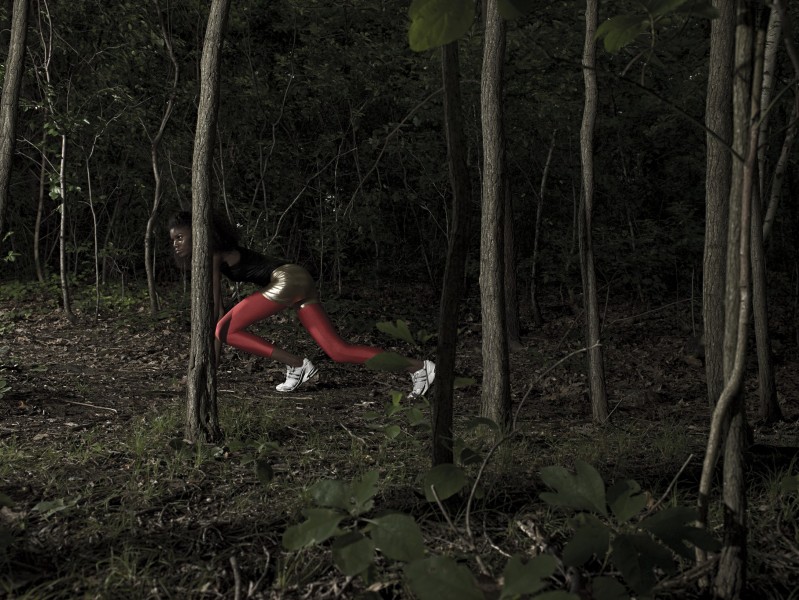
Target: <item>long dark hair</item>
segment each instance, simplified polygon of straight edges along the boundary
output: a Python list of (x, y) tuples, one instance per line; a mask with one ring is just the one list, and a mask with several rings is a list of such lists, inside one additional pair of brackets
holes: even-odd
[[(235, 226), (222, 214), (215, 210), (211, 214), (212, 227), (211, 236), (211, 247), (212, 251), (226, 251), (238, 248), (239, 244), (239, 235)], [(172, 229), (176, 227), (187, 227), (191, 230), (192, 222), (192, 216), (190, 211), (178, 211), (171, 216), (168, 221), (168, 229)]]

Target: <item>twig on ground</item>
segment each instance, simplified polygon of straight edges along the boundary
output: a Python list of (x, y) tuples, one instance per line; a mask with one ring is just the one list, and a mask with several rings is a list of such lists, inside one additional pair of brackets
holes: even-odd
[(645, 518), (649, 516), (664, 502), (666, 497), (671, 491), (679, 477), (687, 467), (694, 456), (692, 452), (685, 461), (665, 491), (655, 504), (653, 504), (647, 511), (641, 519)]
[(64, 399), (60, 399), (66, 403), (88, 407), (100, 410), (104, 410), (112, 412), (116, 414), (118, 413), (117, 409), (95, 405), (88, 403), (81, 402), (68, 400)]
[(234, 577), (235, 586), (234, 593), (234, 600), (241, 600), (241, 577), (238, 565), (235, 556), (231, 556), (229, 560), (231, 565)]

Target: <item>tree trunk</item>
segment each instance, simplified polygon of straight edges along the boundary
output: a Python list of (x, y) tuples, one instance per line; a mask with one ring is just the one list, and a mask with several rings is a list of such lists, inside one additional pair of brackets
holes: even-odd
[(759, 374), (758, 378), (759, 386), (759, 420), (765, 423), (771, 423), (782, 420), (783, 416), (778, 401), (777, 396), (768, 319), (768, 303), (767, 274), (762, 229), (761, 209), (759, 198), (752, 198), (751, 231), (751, 255), (753, 288), (752, 292), (753, 314)]
[(211, 227), (212, 203), (210, 186), (216, 121), (218, 112), (221, 53), (230, 0), (212, 0), (204, 42), (200, 70), (200, 92), (192, 169), (192, 228), (191, 341), (188, 374), (186, 438), (191, 441), (215, 441), (223, 437), (218, 420), (216, 375), (213, 336), (215, 317), (213, 313)]
[(586, 0), (586, 32), (583, 59), (583, 70), (585, 86), (585, 103), (580, 135), (582, 176), (581, 208), (579, 221), (580, 229), (580, 252), (584, 307), (586, 318), (586, 339), (589, 386), (593, 418), (597, 422), (605, 422), (609, 415), (605, 381), (603, 354), (601, 343), (601, 326), (598, 305), (597, 289), (592, 242), (592, 224), (594, 181), (594, 166), (593, 162), (594, 128), (596, 118), (598, 95), (596, 71), (596, 34), (598, 15), (598, 7), (597, 0)]
[[(725, 305), (724, 369), (725, 381), (733, 381), (740, 365), (745, 363), (751, 279), (750, 244), (752, 196), (759, 132), (756, 122), (760, 114), (760, 96), (762, 81), (763, 57), (761, 48), (756, 48), (754, 31), (762, 3), (741, 0), (738, 5), (736, 24), (735, 63), (735, 78), (733, 84), (733, 150), (745, 160), (733, 162), (733, 179), (731, 188), (728, 236), (726, 300)], [(715, 596), (731, 600), (741, 598), (746, 586), (746, 492), (744, 466), (744, 453), (746, 445), (746, 427), (742, 376), (740, 382), (736, 381), (725, 444), (723, 471), (724, 537), (714, 588)]]
[(504, 278), (506, 313), (506, 323), (508, 334), (508, 343), (509, 349), (517, 350), (522, 347), (520, 339), (520, 326), (517, 285), (516, 266), (516, 254), (514, 228), (514, 220), (513, 205), (510, 185), (507, 177), (505, 177), (503, 241), (504, 249), (503, 259), (504, 263)]
[(731, 99), (735, 32), (735, 4), (726, 0), (715, 0), (714, 5), (720, 13), (719, 18), (711, 21), (711, 32), (708, 82), (705, 125), (715, 135), (707, 134), (705, 235), (703, 269), (703, 311), (707, 390), (709, 403), (712, 409), (718, 399), (724, 386), (723, 358), (725, 255), (727, 245), (728, 207), (732, 161), (730, 150), (732, 139)]
[(543, 324), (543, 317), (540, 308), (537, 286), (538, 258), (540, 242), (540, 234), (544, 200), (548, 173), (554, 149), (556, 131), (553, 131), (552, 139), (543, 171), (541, 181), (540, 190), (536, 207), (536, 212), (534, 230), (534, 240), (532, 253), (531, 286), (531, 301), (532, 317), (536, 327), (541, 327)]
[(16, 127), (18, 104), (21, 83), (24, 71), (24, 60), (28, 18), (29, 0), (14, 0), (8, 55), (5, 64), (5, 71), (3, 80), (2, 93), (0, 97), (0, 247), (6, 234), (6, 218), (10, 185), (11, 167), (16, 136)]
[(148, 286), (148, 293), (150, 300), (150, 314), (154, 317), (159, 309), (159, 303), (155, 285), (154, 262), (152, 256), (152, 240), (154, 228), (162, 195), (161, 171), (159, 160), (159, 151), (164, 132), (172, 114), (179, 78), (179, 67), (174, 54), (172, 43), (163, 18), (158, 0), (155, 3), (165, 48), (173, 70), (172, 85), (157, 133), (151, 141), (151, 163), (154, 180), (154, 194), (150, 214), (147, 220), (144, 239), (145, 261), (145, 268)]
[(459, 78), (459, 58), (457, 41), (442, 47), (442, 75), (444, 90), (444, 120), (447, 142), (449, 171), (453, 196), (446, 265), (441, 295), (436, 368), (438, 384), (435, 389), (432, 405), (432, 465), (454, 462), (452, 442), (453, 432), (453, 392), (458, 327), (461, 298), (463, 294), (466, 258), (470, 239), (471, 183), (468, 171)]
[(34, 235), (33, 246), (34, 262), (38, 281), (43, 284), (45, 280), (45, 271), (42, 263), (41, 254), (41, 229), (44, 212), (44, 206), (46, 190), (45, 184), (46, 180), (47, 159), (46, 152), (46, 133), (43, 132), (42, 139), (42, 145), (40, 154), (41, 166), (40, 164), (38, 195), (37, 209), (34, 227)]
[(484, 149), (482, 199), (480, 272), (480, 281), (483, 345), (483, 374), (481, 400), (481, 414), (497, 423), (502, 431), (510, 425), (511, 406), (510, 400), (509, 363), (504, 288), (503, 244), (504, 212), (504, 135), (502, 119), (502, 83), (505, 46), (505, 23), (499, 13), (497, 0), (485, 0), (485, 29), (483, 62), (481, 80), (481, 102), (483, 145)]
[(66, 254), (68, 214), (69, 214), (67, 198), (65, 168), (66, 162), (67, 140), (66, 134), (61, 134), (61, 149), (59, 179), (59, 186), (61, 198), (61, 215), (59, 235), (60, 278), (61, 284), (63, 311), (65, 315), (70, 322), (74, 322), (75, 318), (71, 306), (71, 299), (70, 288), (68, 278), (68, 268)]

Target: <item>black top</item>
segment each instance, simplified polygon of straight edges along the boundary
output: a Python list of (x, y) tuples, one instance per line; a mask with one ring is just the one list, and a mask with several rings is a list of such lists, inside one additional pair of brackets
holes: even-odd
[(275, 268), (288, 263), (290, 261), (265, 256), (248, 248), (238, 247), (240, 258), (239, 262), (232, 267), (223, 261), (220, 265), (220, 272), (230, 280), (236, 282), (249, 282), (261, 286), (266, 286), (270, 283), (272, 274)]

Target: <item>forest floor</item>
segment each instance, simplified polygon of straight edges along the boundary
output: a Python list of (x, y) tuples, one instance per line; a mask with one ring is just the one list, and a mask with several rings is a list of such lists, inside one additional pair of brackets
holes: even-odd
[[(386, 416), (392, 390), (408, 391), (408, 377), (331, 362), (316, 348), (290, 313), (260, 326), (266, 335), (319, 364), (320, 378), (293, 395), (274, 392), (286, 373), (268, 361), (228, 350), (219, 371), (218, 385), (223, 444), (187, 446), (183, 441), (189, 331), (186, 293), (169, 292), (158, 320), (150, 319), (143, 295), (104, 294), (96, 319), (93, 293), (76, 300), (77, 324), (66, 321), (54, 293), (11, 282), (0, 286), (0, 502), (0, 583), (0, 598), (293, 598), (408, 597), (400, 565), (381, 559), (373, 580), (345, 577), (334, 567), (329, 543), (289, 553), (280, 542), (287, 527), (301, 523), (310, 485), (324, 479), (352, 480), (373, 469), (380, 473), (374, 511), (399, 511), (413, 516), (421, 527), (428, 550), (460, 557), (475, 570), (468, 532), (489, 571), (499, 576), (509, 554), (528, 552), (543, 540), (557, 548), (567, 530), (567, 517), (543, 503), (540, 469), (553, 464), (571, 468), (577, 458), (592, 464), (608, 483), (629, 477), (667, 504), (694, 506), (709, 420), (702, 362), (687, 350), (701, 311), (688, 300), (667, 302), (658, 307), (608, 306), (605, 310), (604, 351), (612, 419), (603, 427), (592, 422), (586, 384), (579, 317), (556, 301), (544, 305), (545, 326), (523, 328), (522, 347), (511, 354), (512, 390), (518, 432), (488, 464), (467, 524), (463, 504), (431, 505), (420, 491), (419, 477), (429, 466), (429, 428), (411, 425), (403, 413)], [(748, 454), (750, 598), (794, 598), (799, 575), (798, 500), (780, 491), (780, 478), (798, 470), (795, 458), (799, 440), (799, 355), (794, 324), (786, 313), (774, 315), (776, 377), (784, 420), (769, 426), (757, 424), (756, 365), (751, 357), (747, 378), (749, 420), (759, 452)], [(333, 321), (349, 339), (416, 356), (434, 358), (434, 339), (414, 349), (375, 330), (375, 322), (402, 318), (413, 331), (437, 329), (428, 307), (437, 305), (430, 290), (409, 295), (373, 289), (325, 303)], [(490, 442), (488, 428), (469, 426), (480, 407), (481, 348), (478, 306), (470, 301), (463, 315), (456, 370), (476, 383), (455, 391), (456, 434), (478, 451)], [(676, 582), (669, 597), (701, 597), (691, 582)], [(722, 530), (715, 498), (713, 532)]]

